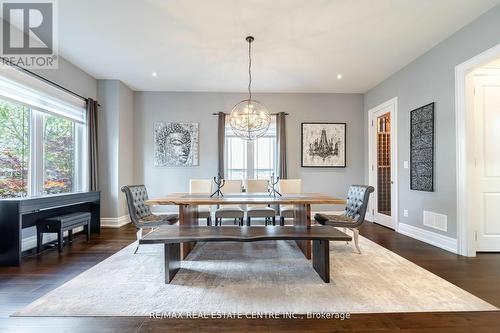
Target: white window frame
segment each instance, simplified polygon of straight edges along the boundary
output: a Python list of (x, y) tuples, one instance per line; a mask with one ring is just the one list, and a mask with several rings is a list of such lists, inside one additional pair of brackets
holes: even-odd
[(44, 195), (44, 115), (66, 118), (74, 124), (74, 142), (75, 142), (73, 187), (70, 193), (88, 190), (87, 181), (88, 177), (87, 144), (86, 116), (85, 101), (75, 97), (43, 82), (13, 69), (1, 68), (0, 73), (0, 99), (27, 107), (30, 111), (29, 123), (30, 131), (28, 140), (29, 144), (28, 171), (28, 186), (27, 193), (28, 197)]

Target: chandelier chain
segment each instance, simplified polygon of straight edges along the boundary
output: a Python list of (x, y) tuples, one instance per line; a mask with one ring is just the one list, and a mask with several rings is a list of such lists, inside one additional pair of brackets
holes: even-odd
[(251, 51), (251, 47), (252, 41), (249, 41), (248, 55), (249, 59), (248, 73), (249, 75), (249, 82), (248, 86), (249, 98), (251, 101), (252, 97), (251, 88), (252, 79), (251, 68), (252, 64)]

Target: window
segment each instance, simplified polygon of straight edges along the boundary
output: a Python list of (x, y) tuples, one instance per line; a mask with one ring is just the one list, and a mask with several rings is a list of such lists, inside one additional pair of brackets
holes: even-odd
[(29, 128), (30, 110), (24, 106), (6, 101), (0, 100), (0, 198), (13, 197), (23, 197), (28, 195), (29, 188), (28, 183), (29, 142)]
[(269, 179), (276, 168), (277, 151), (276, 146), (276, 122), (273, 120), (266, 134), (262, 137), (255, 140), (245, 140), (238, 137), (234, 134), (229, 124), (226, 125), (225, 136), (226, 134), (226, 179)]
[(75, 123), (63, 118), (44, 114), (43, 119), (44, 136), (43, 149), (43, 161), (44, 165), (43, 176), (43, 194), (52, 194), (72, 192), (74, 188), (75, 154)]
[(33, 196), (54, 194), (81, 191), (86, 189), (85, 134), (85, 111), (84, 104), (74, 105), (46, 94), (42, 91), (38, 92), (28, 87), (0, 76), (0, 198), (7, 198)]

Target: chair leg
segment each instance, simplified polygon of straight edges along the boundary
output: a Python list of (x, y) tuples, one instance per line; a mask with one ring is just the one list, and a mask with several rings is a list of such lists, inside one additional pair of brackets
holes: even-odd
[(211, 216), (207, 217), (207, 226), (211, 226), (211, 217), (209, 217)]
[(73, 240), (73, 232), (71, 228), (69, 231), (68, 229), (68, 241), (69, 245), (71, 245)]
[(233, 224), (236, 225), (237, 223), (237, 218), (235, 218)]
[(247, 226), (251, 226), (251, 218), (249, 217), (247, 217), (247, 223), (246, 221)]
[(244, 226), (244, 218), (243, 217), (239, 219), (240, 221), (240, 226)]
[(359, 231), (356, 227), (355, 229), (353, 229), (354, 242), (357, 250), (360, 255), (361, 253), (361, 252), (358, 241)]
[(280, 216), (280, 226), (284, 226), (285, 224), (285, 218), (282, 216)]
[(276, 218), (274, 215), (272, 218), (272, 225), (275, 226), (276, 226)]
[[(138, 241), (142, 238), (142, 230), (144, 229), (140, 228), (136, 233), (137, 241)], [(138, 250), (139, 246), (139, 241), (135, 250), (134, 253), (135, 254), (136, 254)]]

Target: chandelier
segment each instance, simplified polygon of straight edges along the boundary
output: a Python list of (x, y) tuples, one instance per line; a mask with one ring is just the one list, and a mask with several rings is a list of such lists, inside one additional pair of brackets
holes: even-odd
[(266, 134), (271, 122), (271, 117), (269, 112), (263, 104), (253, 99), (251, 89), (252, 79), (251, 68), (252, 64), (251, 53), (251, 45), (255, 37), (249, 36), (245, 38), (248, 43), (248, 49), (249, 63), (248, 67), (249, 81), (248, 88), (249, 98), (242, 101), (235, 105), (231, 111), (229, 117), (229, 123), (234, 133), (239, 137), (246, 140), (254, 140)]

